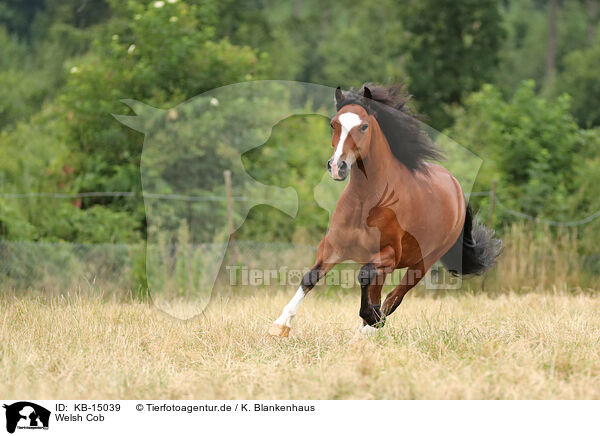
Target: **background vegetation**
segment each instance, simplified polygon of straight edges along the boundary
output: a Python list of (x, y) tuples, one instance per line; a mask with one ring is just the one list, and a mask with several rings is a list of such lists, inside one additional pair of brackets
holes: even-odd
[[(117, 122), (110, 114), (128, 112), (119, 100), (128, 97), (165, 110), (201, 93), (223, 85), (258, 79), (296, 80), (346, 88), (370, 81), (387, 84), (404, 80), (414, 96), (415, 108), (429, 115), (429, 124), (481, 156), (484, 162), (473, 191), (489, 191), (493, 180), (498, 180), (495, 226), (506, 242), (505, 256), (491, 282), (497, 288), (537, 288), (552, 283), (574, 289), (595, 287), (600, 273), (598, 246), (600, 219), (572, 227), (526, 224), (513, 211), (547, 221), (577, 221), (600, 210), (600, 31), (600, 8), (596, 0), (505, 0), (463, 1), (439, 0), (324, 3), (316, 0), (273, 1), (191, 0), (142, 1), (92, 0), (3, 0), (0, 6), (0, 282), (9, 287), (60, 287), (54, 278), (62, 271), (107, 271), (122, 286), (144, 289), (146, 218), (141, 192), (140, 163), (143, 135)], [(273, 208), (261, 207), (251, 213), (248, 223), (236, 236), (241, 241), (316, 243), (327, 227), (327, 214), (314, 202), (312, 188), (318, 183), (329, 148), (329, 128), (325, 120), (314, 116), (289, 118), (276, 126), (268, 143), (243, 157), (247, 170), (263, 183), (295, 187), (303, 204), (298, 219), (292, 220)], [(208, 192), (223, 195), (222, 169), (229, 167), (228, 153), (220, 153), (219, 167), (202, 175)], [(110, 191), (135, 193), (124, 197), (56, 197), (22, 196), (26, 193), (77, 193)], [(483, 220), (488, 220), (488, 197), (473, 198)], [(184, 239), (193, 244), (196, 233), (183, 230)], [(283, 171), (263, 171), (280, 165)]]

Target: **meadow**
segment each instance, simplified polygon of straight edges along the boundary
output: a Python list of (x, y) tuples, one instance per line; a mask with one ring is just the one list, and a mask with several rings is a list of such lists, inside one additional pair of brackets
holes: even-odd
[[(598, 0), (359, 2), (168, 0), (37, 1), (0, 3), (0, 378), (0, 397), (38, 399), (225, 399), (600, 399), (600, 255), (598, 250), (600, 229), (600, 7)], [(328, 208), (340, 194), (323, 187), (325, 165), (332, 152), (329, 118), (315, 114), (332, 111), (335, 86), (347, 90), (367, 82), (389, 85), (403, 82), (414, 97), (406, 106), (424, 115), (427, 131), (449, 158), (441, 163), (460, 179), (473, 207), (504, 242), (504, 252), (489, 275), (464, 282), (461, 288), (441, 292), (415, 288), (377, 336), (356, 338), (360, 289), (327, 283), (306, 297), (288, 339), (271, 338), (266, 332), (298, 286), (275, 284), (230, 285), (228, 267), (284, 271), (288, 278), (313, 264), (317, 244), (327, 230)], [(268, 186), (297, 191), (299, 209), (294, 219), (273, 206), (248, 177)], [(233, 220), (244, 220), (222, 265), (219, 251), (229, 240)], [(192, 320), (182, 321), (158, 309), (159, 305), (176, 314), (194, 313), (211, 296), (207, 309)], [(309, 83), (332, 87), (305, 101), (300, 89)], [(273, 79), (288, 81), (266, 92), (252, 86)], [(212, 268), (221, 273), (214, 293)]]
[(548, 292), (506, 293), (493, 297), (487, 294), (461, 291), (445, 293), (417, 292), (407, 298), (381, 331), (374, 337), (357, 337), (359, 291), (339, 294), (314, 292), (303, 302), (288, 340), (267, 336), (267, 328), (291, 295), (286, 292), (257, 291), (254, 295), (215, 297), (204, 314), (189, 321), (175, 320), (148, 303), (125, 301), (86, 292), (48, 296), (18, 296), (5, 293), (0, 298), (0, 398), (142, 399), (146, 398), (203, 399), (600, 399), (600, 362), (598, 349), (600, 334), (600, 299), (591, 292), (566, 293), (556, 290)]

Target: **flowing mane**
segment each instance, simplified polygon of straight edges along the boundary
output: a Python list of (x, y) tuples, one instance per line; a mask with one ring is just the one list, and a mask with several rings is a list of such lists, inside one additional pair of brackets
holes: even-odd
[[(352, 88), (344, 94), (344, 98), (336, 103), (338, 112), (344, 105), (357, 104), (363, 107), (375, 117), (389, 144), (392, 154), (411, 171), (421, 170), (426, 172), (425, 159), (440, 160), (444, 157), (427, 135), (420, 127), (420, 116), (414, 113), (407, 104), (412, 96), (404, 91), (403, 85), (397, 85), (386, 87), (365, 83), (358, 91)], [(362, 96), (366, 86), (371, 91), (371, 99), (366, 99)]]

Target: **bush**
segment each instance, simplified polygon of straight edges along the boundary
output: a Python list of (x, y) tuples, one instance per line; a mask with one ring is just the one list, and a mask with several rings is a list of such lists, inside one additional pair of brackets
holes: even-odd
[[(563, 220), (581, 218), (577, 195), (580, 185), (577, 174), (590, 158), (599, 153), (590, 146), (597, 140), (596, 132), (580, 130), (570, 113), (571, 99), (566, 94), (554, 99), (546, 99), (535, 94), (533, 81), (527, 81), (522, 83), (511, 98), (505, 99), (497, 88), (491, 85), (485, 85), (482, 90), (471, 95), (466, 101), (465, 108), (456, 111), (456, 124), (444, 133), (481, 156), (484, 162), (475, 190), (489, 190), (492, 179), (498, 179), (498, 198), (505, 206), (536, 217)], [(513, 219), (499, 212), (504, 222)]]

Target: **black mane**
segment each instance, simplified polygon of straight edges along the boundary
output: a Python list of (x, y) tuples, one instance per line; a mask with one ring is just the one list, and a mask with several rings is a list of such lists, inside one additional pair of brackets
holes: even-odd
[[(374, 115), (389, 144), (392, 154), (411, 171), (426, 170), (425, 159), (442, 160), (443, 156), (420, 126), (420, 116), (412, 112), (407, 103), (412, 96), (404, 92), (403, 85), (385, 87), (365, 83), (360, 90), (351, 89), (345, 93), (341, 101), (336, 101), (336, 107), (338, 111), (344, 106), (351, 104), (357, 104), (363, 107), (370, 114)], [(366, 88), (371, 92), (371, 98), (362, 97)]]

